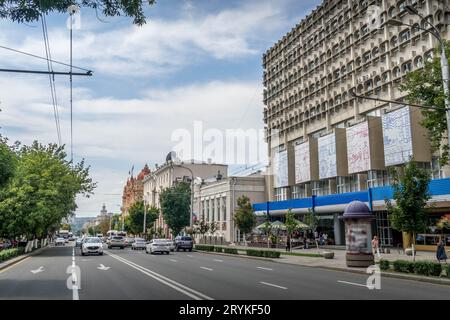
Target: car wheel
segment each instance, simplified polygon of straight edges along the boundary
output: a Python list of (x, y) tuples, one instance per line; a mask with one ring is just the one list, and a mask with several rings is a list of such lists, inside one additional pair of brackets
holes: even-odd
[(102, 256), (103, 254), (103, 252), (101, 252), (98, 254)]
[(83, 252), (80, 253), (82, 254), (80, 255), (85, 256), (85, 253)]
[(192, 252), (192, 248), (191, 249), (190, 247), (189, 252)]
[(170, 253), (170, 251), (167, 251), (167, 255), (171, 254)]

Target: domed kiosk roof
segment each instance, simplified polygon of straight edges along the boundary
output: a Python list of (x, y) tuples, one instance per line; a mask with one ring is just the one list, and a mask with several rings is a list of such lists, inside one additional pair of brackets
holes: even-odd
[(370, 210), (366, 204), (360, 201), (351, 201), (353, 202), (349, 203), (344, 212), (343, 216), (339, 217), (341, 219), (366, 219), (368, 218), (373, 220), (374, 216), (370, 211)]

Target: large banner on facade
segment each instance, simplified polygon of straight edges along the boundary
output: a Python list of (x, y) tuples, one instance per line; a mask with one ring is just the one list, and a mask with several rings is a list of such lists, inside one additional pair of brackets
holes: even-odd
[(273, 167), (275, 188), (279, 188), (288, 186), (289, 185), (288, 178), (288, 155), (287, 150), (284, 150), (279, 152), (275, 154), (274, 159)]
[(383, 139), (384, 145), (385, 165), (390, 166), (408, 162), (410, 158), (413, 154), (413, 150), (411, 129), (410, 112), (409, 107), (405, 107), (385, 114), (382, 117)]
[(310, 145), (309, 141), (300, 144), (295, 146), (295, 184), (307, 182), (311, 180), (311, 176), (310, 153)]
[(368, 122), (366, 121), (353, 126), (346, 129), (347, 147), (348, 171), (349, 174), (362, 172), (367, 171), (371, 169), (370, 149), (369, 140), (369, 131)]
[(319, 167), (319, 178), (322, 179), (329, 178), (337, 176), (336, 149), (336, 144), (335, 133), (333, 133), (328, 135), (318, 138), (318, 145)]

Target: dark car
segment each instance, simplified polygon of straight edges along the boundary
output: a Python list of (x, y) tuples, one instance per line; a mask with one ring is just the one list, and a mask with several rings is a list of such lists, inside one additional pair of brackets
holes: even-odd
[(181, 249), (184, 251), (188, 250), (191, 251), (192, 251), (193, 247), (193, 240), (191, 237), (187, 236), (179, 236), (175, 238), (175, 250), (178, 251)]
[(110, 249), (114, 247), (120, 247), (118, 248), (124, 249), (126, 246), (126, 241), (124, 237), (120, 236), (112, 236), (109, 243), (108, 244), (108, 248)]

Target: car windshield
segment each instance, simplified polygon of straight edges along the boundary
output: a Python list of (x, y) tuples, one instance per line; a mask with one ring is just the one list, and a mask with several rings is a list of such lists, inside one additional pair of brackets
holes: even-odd
[(189, 237), (182, 237), (181, 240), (187, 241), (191, 241), (193, 239)]
[(111, 238), (114, 240), (123, 240), (123, 237), (117, 236)]
[(99, 243), (102, 241), (98, 238), (88, 238), (86, 241), (86, 243)]
[(135, 242), (147, 242), (143, 239), (135, 239)]
[(154, 239), (153, 244), (163, 244), (167, 241), (165, 240), (155, 240)]

